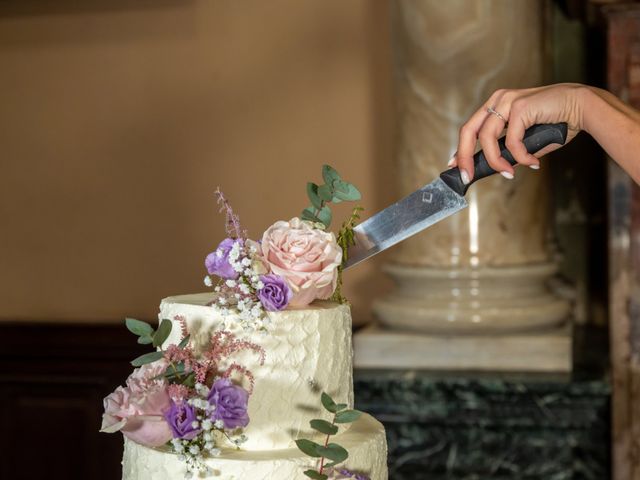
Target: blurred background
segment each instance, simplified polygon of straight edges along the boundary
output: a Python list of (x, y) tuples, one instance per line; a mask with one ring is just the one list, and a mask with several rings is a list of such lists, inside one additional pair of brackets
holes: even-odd
[[(0, 0), (0, 336), (0, 412), (2, 425), (0, 478), (120, 479), (121, 436), (98, 434), (103, 398), (124, 380), (139, 349), (122, 325), (126, 316), (155, 322), (161, 297), (203, 291), (204, 258), (224, 236), (224, 220), (214, 200), (216, 186), (223, 190), (251, 236), (258, 237), (273, 221), (295, 217), (307, 205), (305, 182), (321, 180), (321, 166), (327, 162), (362, 191), (365, 218), (434, 178), (454, 151), (457, 129), (494, 89), (571, 81), (606, 87), (630, 101), (638, 101), (640, 54), (640, 16), (637, 2), (570, 0), (328, 0)], [(585, 135), (555, 155), (535, 180), (522, 180), (521, 199), (496, 179), (470, 200), (480, 210), (480, 225), (503, 236), (481, 235), (480, 252), (452, 253), (471, 233), (467, 216), (349, 271), (344, 278), (356, 329), (356, 404), (384, 422), (390, 447), (389, 464), (391, 479), (627, 479), (637, 473), (633, 379), (638, 326), (627, 267), (632, 264), (637, 192)], [(458, 289), (473, 291), (477, 284), (450, 285), (451, 272), (478, 272), (491, 278), (480, 290), (490, 292), (495, 271), (526, 279), (539, 264), (549, 268), (532, 288), (545, 284), (543, 304), (520, 303), (498, 316), (505, 292), (485, 311), (448, 296)], [(504, 198), (528, 211), (520, 216), (494, 216)], [(406, 277), (422, 278), (418, 292), (403, 287)], [(495, 60), (496, 75), (483, 77), (482, 67)], [(334, 214), (334, 227), (350, 208), (341, 205)], [(619, 273), (625, 284), (612, 297), (611, 288)], [(406, 91), (429, 93), (417, 101)], [(413, 313), (398, 310), (410, 302)]]

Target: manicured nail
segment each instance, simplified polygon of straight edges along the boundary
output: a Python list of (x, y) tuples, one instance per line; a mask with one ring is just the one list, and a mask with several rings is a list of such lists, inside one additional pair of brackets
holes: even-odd
[(538, 170), (540, 169), (540, 165), (538, 164), (533, 164), (529, 165), (530, 168), (534, 170)]
[(454, 153), (451, 157), (447, 165), (448, 167), (452, 167), (454, 164), (456, 160), (456, 156), (457, 152), (454, 152)]
[(499, 173), (505, 178), (510, 180), (514, 178), (514, 175), (511, 173), (507, 171), (503, 171)]
[(469, 175), (466, 170), (462, 169), (460, 170), (460, 174), (463, 184), (467, 185), (470, 183), (470, 179)]

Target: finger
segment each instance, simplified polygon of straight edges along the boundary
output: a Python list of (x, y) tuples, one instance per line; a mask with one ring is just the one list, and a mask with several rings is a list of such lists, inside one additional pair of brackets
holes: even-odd
[(513, 102), (510, 114), (510, 121), (507, 130), (505, 144), (514, 159), (520, 164), (528, 166), (534, 169), (539, 169), (539, 160), (528, 152), (523, 142), (525, 131), (532, 122), (528, 120), (524, 113), (524, 103), (520, 99)]
[[(498, 141), (504, 129), (505, 125), (504, 120), (497, 115), (492, 114), (484, 123), (478, 135), (479, 140), (486, 159), (490, 166), (507, 178), (512, 179), (515, 173), (512, 167), (507, 160), (502, 157)], [(508, 118), (508, 107), (504, 102), (495, 110), (501, 113), (504, 118)]]
[(465, 124), (461, 127), (459, 137), (458, 148), (456, 153), (454, 162), (450, 165), (459, 167), (464, 181), (473, 179), (474, 173), (473, 156), (475, 151), (478, 134), (488, 116), (487, 105), (493, 105), (504, 94), (504, 90), (499, 90), (493, 93), (486, 103), (475, 112)]

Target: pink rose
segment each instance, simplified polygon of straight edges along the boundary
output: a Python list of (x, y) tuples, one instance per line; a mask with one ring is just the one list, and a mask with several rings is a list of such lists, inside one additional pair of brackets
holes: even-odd
[(294, 294), (289, 305), (298, 306), (306, 306), (316, 299), (325, 299), (331, 296), (336, 287), (338, 268), (342, 261), (342, 251), (336, 241), (334, 234), (314, 228), (309, 222), (305, 222), (297, 218), (293, 218), (290, 222), (282, 221), (277, 222), (264, 232), (260, 248), (263, 260), (268, 265), (272, 272), (280, 276), (287, 281)]
[(126, 387), (119, 386), (116, 390), (104, 399), (104, 412), (101, 431), (109, 433), (120, 431), (128, 438), (140, 444), (151, 447), (161, 446), (172, 438), (171, 430), (162, 414), (169, 409), (171, 404), (164, 379), (153, 379), (166, 369), (166, 364), (161, 361), (146, 365), (135, 370), (128, 378)]

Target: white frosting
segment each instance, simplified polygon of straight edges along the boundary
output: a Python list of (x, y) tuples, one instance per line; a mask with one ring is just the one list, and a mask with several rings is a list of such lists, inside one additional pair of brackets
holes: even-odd
[(177, 315), (186, 319), (191, 339), (197, 347), (208, 343), (210, 333), (223, 328), (264, 348), (266, 355), (266, 362), (261, 366), (256, 354), (244, 352), (233, 358), (252, 372), (255, 377), (255, 387), (249, 401), (250, 424), (243, 430), (249, 440), (242, 445), (243, 450), (259, 450), (282, 449), (295, 446), (294, 440), (298, 438), (312, 438), (314, 433), (309, 426), (309, 421), (322, 415), (323, 411), (320, 402), (320, 392), (325, 391), (338, 402), (353, 405), (351, 322), (350, 312), (348, 306), (327, 302), (317, 302), (304, 309), (295, 309), (269, 314), (271, 322), (267, 333), (242, 331), (231, 316), (224, 317), (215, 309), (206, 304), (212, 300), (212, 294), (193, 294), (166, 298), (161, 302), (159, 319), (167, 318), (175, 322), (170, 336), (165, 344), (179, 343), (181, 334), (180, 325), (174, 320)]
[[(300, 480), (308, 478), (301, 472), (315, 466), (314, 459), (306, 456), (296, 448), (262, 451), (224, 451), (220, 457), (208, 459), (206, 463), (213, 471), (213, 475), (198, 477), (214, 480)], [(367, 415), (363, 415), (359, 420), (353, 423), (347, 431), (331, 438), (349, 451), (349, 458), (340, 467), (366, 474), (373, 480), (388, 480), (386, 461), (387, 452), (384, 428), (379, 422)], [(167, 451), (145, 447), (125, 439), (123, 466), (123, 480), (181, 480), (185, 474), (185, 464), (174, 454)]]

